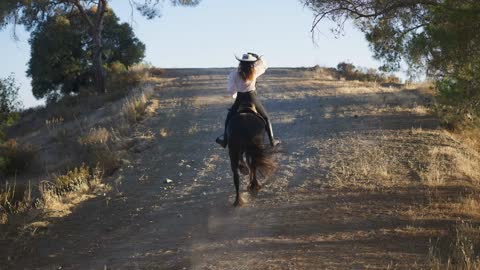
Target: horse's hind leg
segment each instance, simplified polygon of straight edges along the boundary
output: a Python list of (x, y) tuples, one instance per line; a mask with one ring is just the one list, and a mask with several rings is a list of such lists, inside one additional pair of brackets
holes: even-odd
[(238, 153), (233, 153), (233, 151), (230, 151), (231, 168), (233, 173), (235, 189), (236, 189), (236, 197), (235, 201), (233, 205), (237, 207), (238, 206), (242, 206), (244, 202), (240, 194), (240, 189), (239, 191), (240, 185), (240, 179), (238, 169), (239, 161), (239, 157)]
[(262, 188), (257, 179), (256, 170), (255, 162), (251, 162), (250, 167), (250, 183), (248, 187), (248, 189), (251, 193), (255, 193), (259, 191)]

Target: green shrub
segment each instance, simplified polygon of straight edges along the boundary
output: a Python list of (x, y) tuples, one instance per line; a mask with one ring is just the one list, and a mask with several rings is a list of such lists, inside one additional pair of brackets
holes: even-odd
[(109, 71), (114, 74), (119, 74), (123, 73), (127, 71), (127, 69), (125, 65), (119, 61), (115, 61), (115, 62), (110, 63), (109, 67)]
[(0, 172), (4, 175), (8, 176), (18, 174), (28, 169), (34, 159), (36, 153), (36, 149), (31, 145), (26, 144), (26, 145), (19, 144), (16, 140), (9, 140), (1, 145), (0, 146)]
[(379, 72), (377, 69), (371, 68), (368, 69), (355, 67), (352, 63), (340, 62), (337, 66), (336, 72), (338, 77), (348, 80), (370, 81), (374, 82), (383, 83), (396, 83), (396, 84), (400, 83), (400, 79), (392, 74), (387, 74)]
[(17, 120), (19, 115), (18, 112), (22, 105), (18, 98), (18, 94), (19, 88), (16, 84), (13, 74), (8, 77), (4, 79), (0, 79), (0, 142), (4, 141), (4, 128), (13, 124)]

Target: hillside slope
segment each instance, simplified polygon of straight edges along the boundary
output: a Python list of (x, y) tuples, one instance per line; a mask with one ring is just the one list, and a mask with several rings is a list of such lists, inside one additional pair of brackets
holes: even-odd
[[(227, 152), (214, 143), (214, 138), (222, 132), (226, 109), (233, 100), (224, 97), (227, 69), (167, 70), (168, 82), (156, 87), (150, 99), (155, 108), (149, 116), (134, 127), (135, 146), (129, 149), (122, 167), (107, 181), (114, 186), (113, 191), (86, 201), (77, 206), (70, 215), (60, 218), (26, 242), (14, 242), (2, 246), (2, 252), (10, 256), (0, 258), (1, 265), (8, 265), (7, 269), (368, 269), (422, 269), (430, 266), (432, 259), (432, 242), (447, 232), (460, 219), (475, 223), (477, 215), (464, 210), (465, 198), (474, 198), (476, 176), (470, 169), (455, 165), (462, 158), (469, 162), (479, 158), (440, 129), (438, 122), (428, 111), (429, 95), (417, 89), (383, 88), (371, 84), (315, 78), (314, 74), (301, 69), (272, 69), (258, 81), (258, 91), (273, 120), (274, 133), (284, 142), (275, 155), (279, 166), (272, 177), (260, 180), (265, 188), (254, 198), (245, 193), (248, 203), (243, 208), (232, 208), (234, 189)], [(246, 178), (241, 189), (246, 192)]]

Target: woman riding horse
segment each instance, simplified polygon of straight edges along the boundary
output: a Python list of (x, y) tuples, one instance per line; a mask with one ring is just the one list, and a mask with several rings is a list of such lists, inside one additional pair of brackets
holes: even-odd
[(266, 122), (266, 129), (272, 148), (281, 142), (278, 140), (274, 139), (271, 123), (268, 115), (257, 96), (256, 91), (256, 79), (266, 71), (267, 67), (265, 60), (261, 57), (254, 53), (248, 53), (243, 55), (241, 59), (237, 58), (239, 62), (238, 70), (230, 73), (229, 75), (228, 90), (236, 100), (228, 113), (225, 123), (225, 129), (224, 134), (216, 139), (216, 142), (225, 148), (228, 143), (227, 130), (227, 126), (232, 116), (237, 113), (237, 112), (241, 104), (253, 104), (256, 110), (263, 118)]

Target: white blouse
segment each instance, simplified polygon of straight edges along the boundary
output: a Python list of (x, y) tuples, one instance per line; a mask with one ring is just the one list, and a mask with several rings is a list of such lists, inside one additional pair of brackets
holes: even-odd
[(254, 75), (252, 80), (245, 81), (239, 76), (238, 71), (234, 71), (230, 73), (228, 79), (229, 79), (228, 84), (228, 90), (234, 99), (236, 98), (238, 92), (248, 92), (256, 90), (256, 79), (264, 73), (268, 67), (264, 59), (260, 56), (259, 60), (254, 63)]

